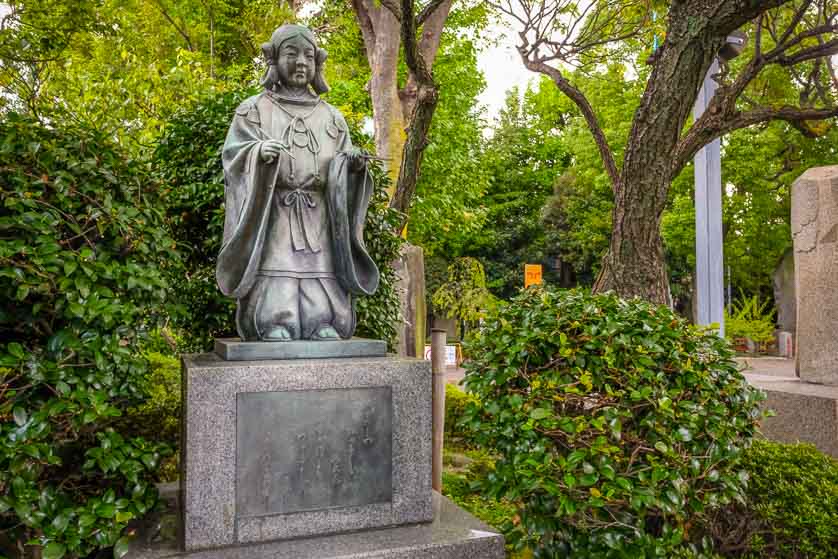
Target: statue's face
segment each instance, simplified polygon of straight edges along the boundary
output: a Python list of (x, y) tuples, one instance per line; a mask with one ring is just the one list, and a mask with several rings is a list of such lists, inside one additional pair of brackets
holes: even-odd
[(277, 67), (282, 83), (288, 86), (302, 87), (311, 83), (315, 74), (315, 49), (313, 45), (301, 36), (297, 35), (282, 42), (277, 61)]

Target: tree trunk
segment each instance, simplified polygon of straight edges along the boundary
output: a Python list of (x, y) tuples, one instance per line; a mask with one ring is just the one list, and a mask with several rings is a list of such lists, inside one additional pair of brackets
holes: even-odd
[[(427, 133), (436, 103), (418, 106), (428, 98), (428, 85), (409, 68), (406, 84), (400, 90), (398, 80), (398, 66), (400, 50), (404, 45), (403, 25), (389, 9), (374, 0), (351, 0), (361, 30), (372, 74), (370, 85), (377, 155), (386, 161), (385, 167), (392, 182), (388, 193), (395, 206), (406, 214), (413, 196), (426, 140), (408, 142), (408, 129), (414, 127)], [(432, 68), (439, 46), (445, 21), (448, 16), (452, 0), (443, 0), (422, 22), (422, 32), (417, 44), (415, 37), (412, 41), (426, 68)], [(418, 114), (420, 118), (418, 126), (413, 123)], [(404, 173), (402, 167), (405, 160), (408, 167)], [(435, 90), (432, 97), (436, 99)]]
[(388, 195), (392, 197), (395, 191), (398, 179), (405, 140), (406, 115), (403, 111), (399, 91), (397, 74), (401, 41), (401, 25), (397, 18), (387, 9), (368, 0), (352, 0), (364, 40), (371, 71), (371, 79), (369, 85), (373, 111), (374, 135), (377, 155), (387, 161), (385, 167), (391, 179)]
[(667, 202), (667, 196), (674, 172), (672, 157), (692, 108), (702, 81), (725, 38), (709, 25), (710, 19), (697, 17), (686, 4), (673, 5), (670, 13), (669, 32), (659, 52), (640, 105), (633, 121), (620, 178), (616, 184), (611, 243), (594, 286), (594, 292), (614, 291), (624, 298), (639, 297), (661, 304), (672, 305), (660, 227), (661, 216)]
[(608, 252), (603, 260), (601, 270), (592, 290), (597, 293), (612, 291), (625, 298), (638, 297), (662, 304), (671, 305), (671, 299), (664, 255), (662, 238), (660, 234), (661, 205), (645, 193), (669, 187), (669, 179), (650, 175), (625, 184), (617, 192), (613, 214), (612, 235)]

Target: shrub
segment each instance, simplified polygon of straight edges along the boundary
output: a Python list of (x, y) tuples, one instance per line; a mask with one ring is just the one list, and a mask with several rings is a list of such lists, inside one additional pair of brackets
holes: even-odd
[(670, 310), (638, 300), (624, 301), (613, 295), (592, 295), (582, 292), (529, 288), (486, 320), (482, 329), (467, 343), (466, 386), (481, 403), (469, 407), (467, 420), (479, 443), (498, 454), (494, 472), (488, 475), (483, 490), (494, 498), (505, 497), (518, 503), (520, 522), (511, 533), (518, 545), (532, 547), (536, 557), (665, 557), (682, 546), (704, 511), (741, 497), (747, 475), (741, 471), (741, 453), (758, 426), (760, 393), (750, 388), (738, 370), (725, 340), (690, 326)]
[(753, 558), (826, 559), (833, 557), (838, 546), (838, 461), (818, 451), (814, 446), (807, 444), (790, 445), (758, 440), (744, 453), (742, 465), (750, 474), (746, 503), (733, 505), (720, 511), (711, 521), (710, 530), (718, 550), (728, 556)]
[(474, 323), (481, 319), (494, 303), (495, 299), (487, 289), (485, 273), (482, 265), (476, 258), (462, 257), (454, 260), (447, 268), (447, 279), (434, 293), (432, 299), (434, 312), (440, 313), (450, 319), (462, 320), (468, 323)]
[(121, 554), (126, 542), (119, 537), (130, 520), (141, 516), (155, 504), (157, 493), (150, 479), (166, 449), (138, 438), (128, 439), (108, 427), (127, 405), (143, 401), (146, 363), (137, 351), (145, 330), (160, 320), (167, 294), (162, 271), (175, 258), (172, 239), (168, 236), (143, 164), (128, 157), (100, 132), (52, 123), (49, 128), (30, 118), (9, 113), (0, 123), (0, 185), (3, 194), (0, 209), (0, 400), (0, 530), (3, 534), (0, 554), (58, 559), (65, 555), (78, 557), (115, 544)]
[(770, 308), (772, 303), (770, 299), (760, 302), (758, 294), (748, 298), (743, 298), (738, 302), (733, 304), (732, 314), (728, 315), (725, 311), (725, 332), (728, 339), (733, 340), (737, 338), (748, 338), (759, 344), (766, 344), (774, 341), (774, 332), (775, 328), (774, 317), (775, 310)]
[[(170, 119), (153, 156), (155, 172), (163, 184), (174, 235), (184, 255), (182, 269), (172, 269), (171, 281), (182, 312), (175, 317), (174, 326), (183, 331), (181, 351), (200, 351), (210, 349), (214, 337), (235, 335), (235, 300), (225, 297), (216, 286), (215, 265), (222, 241), (224, 217), (224, 180), (221, 159), (221, 151), (236, 107), (246, 98), (256, 93), (256, 89), (248, 88), (234, 91), (212, 93), (193, 106), (182, 109)], [(382, 273), (379, 289), (374, 296), (355, 298), (358, 321), (357, 334), (394, 343), (400, 307), (396, 287), (396, 276), (390, 265), (398, 256), (402, 240), (393, 233), (399, 215), (387, 205), (387, 176), (376, 166), (372, 171), (375, 179), (376, 191), (367, 216), (365, 235), (366, 247)], [(352, 131), (354, 141), (358, 136)]]
[[(145, 353), (149, 363), (147, 379), (148, 399), (139, 405), (128, 408), (119, 424), (122, 431), (148, 440), (165, 444), (178, 449), (180, 442), (181, 394), (181, 376), (180, 363), (177, 358), (157, 352)], [(156, 476), (157, 481), (173, 481), (177, 479), (178, 456), (174, 454), (161, 463)]]
[(444, 427), (446, 444), (453, 442), (462, 445), (468, 446), (472, 440), (472, 433), (463, 425), (463, 416), (470, 402), (476, 402), (474, 396), (463, 391), (453, 384), (446, 384), (445, 389), (445, 416)]

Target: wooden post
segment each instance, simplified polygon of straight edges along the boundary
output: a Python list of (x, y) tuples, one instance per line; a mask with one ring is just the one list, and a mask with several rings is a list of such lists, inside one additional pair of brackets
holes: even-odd
[(432, 329), (431, 340), (432, 386), (432, 488), (438, 492), (442, 491), (443, 448), (445, 409), (445, 349), (447, 338), (446, 329)]

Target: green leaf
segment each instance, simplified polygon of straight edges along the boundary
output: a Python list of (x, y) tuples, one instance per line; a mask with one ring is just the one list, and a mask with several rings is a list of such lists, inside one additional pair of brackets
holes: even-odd
[(543, 419), (552, 416), (553, 412), (547, 408), (536, 408), (531, 411), (530, 416), (532, 419), (537, 420)]
[(95, 507), (94, 511), (97, 516), (104, 518), (113, 518), (115, 514), (116, 509), (115, 505), (108, 503), (101, 503)]
[(130, 542), (132, 538), (128, 536), (124, 536), (118, 539), (113, 549), (113, 553), (114, 559), (122, 559), (128, 552), (130, 548)]
[(42, 559), (61, 559), (65, 555), (66, 551), (65, 546), (56, 542), (51, 542), (43, 548)]
[(69, 523), (70, 517), (67, 512), (63, 512), (55, 516), (51, 524), (53, 528), (59, 533), (63, 533)]
[(568, 457), (567, 460), (568, 467), (573, 468), (587, 456), (586, 452), (582, 450), (573, 451)]
[(12, 342), (7, 345), (7, 352), (18, 359), (23, 359), (25, 355), (24, 349), (20, 344), (16, 342)]
[(29, 286), (24, 284), (25, 285), (19, 285), (16, 294), (16, 299), (19, 301), (23, 301), (27, 296), (29, 294), (30, 288)]
[(597, 473), (591, 473), (593, 474), (588, 474), (581, 476), (580, 481), (581, 485), (586, 486), (590, 486), (595, 484), (600, 479)]
[(23, 407), (16, 406), (13, 411), (13, 417), (16, 424), (21, 427), (25, 425), (28, 419), (28, 415), (26, 411)]
[(663, 453), (667, 453), (668, 449), (667, 445), (663, 442), (659, 441), (655, 443), (654, 448), (660, 452)]

